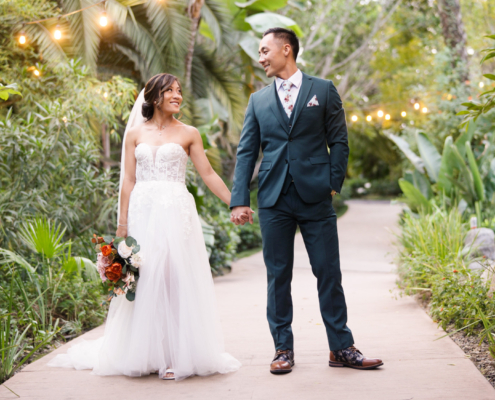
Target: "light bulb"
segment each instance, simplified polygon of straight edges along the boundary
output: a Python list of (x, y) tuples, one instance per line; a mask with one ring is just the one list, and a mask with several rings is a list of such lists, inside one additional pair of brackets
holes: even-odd
[(382, 118), (384, 114), (383, 111), (379, 110), (377, 113), (377, 116), (381, 118), (381, 116)]
[(105, 91), (103, 95), (105, 99), (106, 98), (108, 97), (108, 93), (106, 92)]
[(427, 107), (423, 107), (422, 110), (423, 113), (427, 113), (428, 110)]
[(39, 70), (35, 69), (34, 71), (34, 75), (39, 76), (40, 74)]
[(62, 37), (62, 33), (58, 24), (56, 27), (56, 30), (54, 32), (54, 37), (56, 40), (60, 40)]
[(407, 113), (404, 111), (402, 111), (401, 114), (402, 117), (406, 117)]
[(390, 120), (391, 118), (392, 117), (388, 114), (386, 114), (385, 117), (386, 120)]
[(25, 35), (22, 31), (19, 37), (19, 42), (22, 46), (23, 45), (25, 44), (27, 40)]
[(417, 111), (418, 109), (419, 111), (420, 105), (419, 103), (415, 103), (414, 106), (414, 107)]
[(102, 27), (106, 27), (108, 24), (108, 19), (105, 11), (101, 13), (100, 20), (100, 24)]
[(351, 118), (352, 121), (355, 122), (359, 119), (358, 118), (356, 115), (353, 115)]
[(482, 88), (484, 87), (484, 82), (479, 82), (479, 87)]
[(475, 49), (469, 48), (468, 47), (467, 52), (469, 55), (473, 55), (475, 51), (473, 50)]
[(372, 119), (371, 115), (368, 115), (366, 118), (366, 119), (369, 123)]

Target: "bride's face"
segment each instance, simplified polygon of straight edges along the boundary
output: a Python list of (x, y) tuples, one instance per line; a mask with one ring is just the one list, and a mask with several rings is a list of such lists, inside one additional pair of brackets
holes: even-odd
[(182, 101), (182, 94), (181, 89), (177, 81), (173, 81), (175, 82), (168, 88), (167, 88), (163, 94), (163, 99), (161, 103), (158, 107), (165, 113), (174, 114), (179, 112)]

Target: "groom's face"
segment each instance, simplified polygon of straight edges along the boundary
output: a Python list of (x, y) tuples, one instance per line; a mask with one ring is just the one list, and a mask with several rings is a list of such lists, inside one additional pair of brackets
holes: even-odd
[(290, 45), (283, 42), (281, 39), (275, 38), (273, 34), (268, 34), (262, 38), (259, 47), (259, 62), (263, 67), (268, 78), (269, 77), (273, 77), (278, 75), (285, 67), (287, 63), (288, 56), (290, 56)]

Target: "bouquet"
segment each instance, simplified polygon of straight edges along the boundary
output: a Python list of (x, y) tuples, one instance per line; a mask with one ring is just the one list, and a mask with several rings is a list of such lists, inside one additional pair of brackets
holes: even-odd
[(95, 247), (97, 254), (97, 268), (103, 282), (109, 286), (110, 295), (107, 301), (118, 295), (125, 295), (127, 300), (134, 301), (137, 284), (139, 277), (139, 269), (142, 265), (143, 261), (142, 255), (139, 253), (140, 248), (135, 239), (129, 236), (125, 238), (100, 237), (95, 234), (91, 240)]

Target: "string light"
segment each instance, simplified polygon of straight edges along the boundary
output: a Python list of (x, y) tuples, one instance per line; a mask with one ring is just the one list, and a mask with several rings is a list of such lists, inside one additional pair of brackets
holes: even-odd
[(415, 103), (414, 106), (414, 107), (417, 111), (418, 109), (419, 111), (420, 105), (419, 103)]
[(105, 99), (106, 98), (108, 97), (108, 93), (106, 92), (105, 91), (103, 95)]
[(383, 117), (384, 114), (383, 111), (379, 110), (377, 113), (377, 115), (379, 118)]
[(423, 113), (427, 113), (428, 110), (427, 107), (423, 107), (422, 110)]
[(103, 11), (100, 17), (100, 22), (99, 20), (100, 26), (105, 27), (108, 25), (108, 18), (105, 11)]
[(407, 113), (404, 111), (402, 111), (401, 114), (402, 117), (406, 117)]
[(355, 122), (359, 119), (358, 118), (356, 115), (353, 115), (351, 118), (352, 121)]
[(484, 82), (479, 82), (479, 87), (482, 88), (484, 87)]
[(26, 35), (25, 35), (24, 31), (21, 31), (19, 38), (19, 43), (22, 45), (24, 45), (27, 41)]
[(36, 69), (35, 68), (33, 72), (35, 76), (40, 76), (40, 71)]
[(385, 117), (386, 120), (390, 120), (391, 118), (392, 117), (388, 114), (386, 114)]
[(56, 40), (60, 40), (62, 37), (62, 33), (60, 29), (60, 27), (61, 26), (57, 25), (55, 30), (54, 33), (54, 37)]
[(366, 118), (366, 119), (368, 122), (372, 121), (372, 119), (371, 115), (368, 115)]
[(475, 51), (473, 50), (475, 49), (469, 48), (468, 47), (467, 52), (469, 55), (473, 55)]

